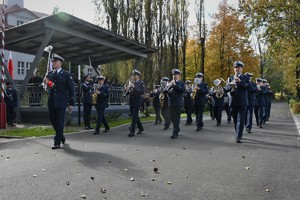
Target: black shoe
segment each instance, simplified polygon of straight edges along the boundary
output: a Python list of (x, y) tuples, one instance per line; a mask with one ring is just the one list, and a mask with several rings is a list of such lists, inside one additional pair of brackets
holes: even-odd
[(91, 129), (87, 126), (83, 129), (87, 130)]
[(199, 127), (197, 127), (196, 131), (200, 131), (202, 129)]
[(248, 133), (252, 133), (250, 129), (247, 130)]
[(170, 127), (166, 126), (162, 129), (165, 130), (170, 129), (168, 128)]
[(237, 138), (236, 143), (242, 143), (240, 139), (238, 139)]
[(60, 145), (56, 145), (55, 143), (52, 147), (53, 151), (54, 149), (58, 149), (61, 148)]
[(104, 131), (105, 133), (109, 132), (110, 129), (105, 129)]
[(133, 137), (134, 135), (134, 133), (130, 133), (129, 132), (128, 137)]
[(141, 133), (145, 130), (141, 129), (143, 130), (140, 130), (136, 133), (139, 134), (143, 134)]
[(100, 134), (99, 131), (96, 131), (92, 134), (96, 135)]
[(228, 124), (232, 121), (227, 121), (227, 125)]
[(260, 123), (259, 128), (263, 128), (262, 123), (261, 125)]
[(93, 127), (89, 126), (87, 127), (90, 129), (95, 129)]
[(175, 135), (174, 133), (171, 137), (171, 139), (176, 139), (177, 137), (176, 133)]
[(219, 124), (218, 122), (216, 126), (220, 126), (220, 122)]
[(184, 125), (191, 125), (191, 123), (187, 123)]
[(66, 140), (64, 136), (61, 141), (62, 145), (63, 143), (64, 145)]

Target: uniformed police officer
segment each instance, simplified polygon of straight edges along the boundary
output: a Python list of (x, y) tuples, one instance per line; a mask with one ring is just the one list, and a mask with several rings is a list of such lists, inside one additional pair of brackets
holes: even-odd
[(156, 117), (155, 118), (155, 123), (154, 123), (155, 125), (160, 124), (161, 124), (162, 120), (160, 114), (161, 109), (159, 96), (160, 96), (161, 91), (160, 90), (160, 86), (158, 85), (156, 85), (152, 92), (151, 91), (150, 98), (154, 99), (153, 100), (153, 105)]
[(169, 83), (168, 92), (169, 102), (170, 112), (170, 116), (173, 126), (173, 130), (171, 138), (174, 139), (176, 139), (180, 130), (179, 123), (180, 125), (180, 119), (181, 111), (183, 104), (183, 95), (185, 88), (184, 84), (180, 81), (180, 75), (181, 73), (179, 69), (172, 69), (172, 74), (173, 78), (171, 82)]
[(267, 112), (266, 121), (268, 121), (270, 116), (271, 109), (272, 99), (274, 95), (271, 89), (271, 87), (267, 82), (266, 87), (268, 92), (267, 92), (269, 96), (269, 102), (267, 106), (266, 105)]
[(267, 120), (269, 114), (268, 113), (269, 110), (268, 109), (270, 102), (270, 98), (269, 91), (267, 87), (267, 80), (265, 79), (262, 80), (263, 84), (263, 85), (265, 89), (264, 99), (265, 99), (264, 113), (263, 120), (263, 124), (265, 124)]
[(169, 81), (170, 81), (168, 77), (163, 77), (160, 82), (161, 84), (162, 90), (162, 94), (160, 95), (161, 111), (163, 117), (165, 121), (163, 130), (167, 130), (169, 127), (171, 123), (170, 115), (169, 100), (168, 93), (168, 89)]
[(105, 77), (100, 75), (97, 79), (98, 83), (99, 86), (95, 92), (96, 95), (97, 93), (97, 102), (95, 106), (97, 111), (97, 121), (94, 135), (96, 135), (100, 133), (100, 124), (103, 123), (105, 129), (104, 132), (108, 132), (110, 128), (109, 127), (108, 123), (104, 114), (105, 109), (108, 107), (109, 91), (109, 86), (104, 83), (105, 79)]
[(128, 135), (129, 137), (133, 137), (135, 133), (135, 127), (137, 126), (139, 130), (137, 134), (141, 134), (144, 130), (142, 124), (138, 115), (139, 115), (139, 111), (141, 106), (143, 102), (143, 96), (145, 88), (144, 82), (141, 79), (140, 81), (141, 72), (137, 71), (139, 70), (134, 69), (132, 73), (133, 79), (133, 83), (130, 84), (127, 89), (129, 92), (129, 99), (130, 111), (132, 118), (132, 120), (130, 128), (130, 132)]
[(8, 126), (16, 126), (13, 124), (14, 116), (14, 110), (17, 105), (17, 95), (16, 90), (12, 88), (12, 83), (11, 81), (7, 81), (6, 83), (6, 87), (4, 95), (4, 99), (6, 104), (6, 118)]
[(249, 81), (248, 94), (248, 103), (245, 121), (246, 129), (247, 132), (250, 133), (251, 133), (252, 128), (253, 116), (255, 103), (255, 99), (257, 91), (257, 87), (255, 82), (251, 81), (253, 74), (248, 72), (244, 74), (249, 77)]
[(203, 127), (204, 126), (203, 121), (203, 114), (206, 103), (206, 96), (208, 93), (209, 92), (207, 82), (206, 84), (203, 80), (203, 74), (199, 72), (200, 73), (196, 73), (194, 83), (195, 81), (195, 86), (193, 90), (196, 92), (194, 101), (195, 111), (197, 119), (196, 118), (197, 123), (197, 127), (196, 131), (200, 131)]
[(56, 134), (54, 138), (54, 144), (52, 149), (60, 148), (60, 143), (65, 143), (65, 138), (63, 134), (64, 125), (64, 121), (66, 109), (68, 106), (68, 113), (72, 113), (75, 103), (74, 92), (73, 80), (70, 73), (62, 69), (61, 67), (64, 60), (62, 57), (56, 54), (52, 54), (52, 60), (54, 71), (49, 72), (47, 77), (44, 81), (48, 86), (50, 90), (49, 93), (48, 101), (49, 117)]
[(91, 81), (91, 77), (89, 75), (85, 75), (87, 76), (84, 76), (82, 80), (83, 80), (82, 84), (83, 102), (83, 111), (84, 125), (86, 130), (92, 129), (91, 125), (90, 124), (90, 118), (92, 107), (92, 102), (93, 86)]
[(260, 128), (264, 127), (262, 126), (263, 122), (264, 116), (265, 98), (264, 98), (266, 91), (264, 86), (263, 85), (261, 77), (256, 79), (257, 89), (256, 97), (255, 108), (255, 114), (257, 126), (261, 127)]
[(233, 64), (235, 75), (228, 78), (228, 82), (229, 82), (232, 88), (230, 93), (232, 98), (231, 104), (230, 104), (232, 111), (232, 117), (234, 122), (235, 130), (235, 139), (236, 143), (241, 143), (241, 140), (243, 136), (243, 132), (245, 121), (245, 117), (247, 109), (248, 103), (248, 95), (247, 93), (249, 85), (249, 77), (245, 75), (242, 74), (243, 69), (244, 65), (242, 61), (237, 61)]
[(192, 116), (194, 105), (192, 97), (192, 82), (189, 80), (186, 81), (184, 96), (184, 108), (187, 115), (186, 124), (184, 125), (189, 125), (191, 124), (193, 120), (192, 121)]

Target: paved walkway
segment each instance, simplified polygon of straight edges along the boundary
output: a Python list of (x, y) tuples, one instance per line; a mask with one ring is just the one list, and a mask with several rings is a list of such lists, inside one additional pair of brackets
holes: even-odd
[[(5, 200), (58, 199), (97, 199), (130, 200), (140, 199), (167, 200), (198, 199), (263, 200), (267, 199), (274, 200), (298, 200), (300, 195), (300, 175), (299, 171), (300, 161), (300, 137), (292, 115), (286, 103), (273, 104), (271, 119), (263, 129), (255, 127), (252, 134), (245, 133), (243, 143), (237, 145), (233, 139), (233, 124), (222, 124), (219, 128), (215, 122), (206, 117), (204, 129), (199, 132), (195, 132), (195, 126), (184, 126), (184, 121), (181, 122), (181, 130), (179, 138), (175, 140), (170, 139), (171, 130), (163, 131), (161, 126), (155, 126), (151, 123), (144, 124), (145, 133), (131, 138), (127, 138), (128, 126), (124, 126), (112, 129), (109, 134), (92, 135), (92, 131), (83, 132), (75, 134), (67, 135), (67, 143), (63, 149), (51, 150), (53, 139), (49, 137), (0, 143), (0, 197)], [(157, 168), (157, 174), (153, 170)], [(106, 191), (100, 189), (105, 187)]]

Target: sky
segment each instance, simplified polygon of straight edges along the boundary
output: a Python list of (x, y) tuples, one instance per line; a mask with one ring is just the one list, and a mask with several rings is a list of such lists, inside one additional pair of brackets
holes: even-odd
[[(59, 8), (59, 10), (73, 15), (79, 18), (84, 20), (95, 24), (95, 7), (91, 0), (24, 0), (24, 7), (31, 10), (48, 14), (52, 14), (53, 8), (57, 5)], [(205, 7), (206, 17), (207, 22), (210, 23), (212, 14), (214, 14), (218, 8), (218, 4), (222, 1), (218, 0), (204, 0)], [(189, 6), (190, 17), (189, 18), (189, 24), (192, 25), (196, 23), (195, 9), (195, 0), (188, 0), (190, 5)], [(237, 6), (239, 0), (227, 0), (230, 5)]]

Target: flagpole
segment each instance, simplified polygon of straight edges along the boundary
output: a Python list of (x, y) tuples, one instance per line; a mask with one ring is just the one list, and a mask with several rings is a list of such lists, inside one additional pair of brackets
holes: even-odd
[(2, 63), (1, 70), (1, 95), (0, 112), (0, 128), (6, 128), (6, 106), (4, 96), (5, 89), (4, 82), (4, 70), (5, 62), (4, 58), (5, 38), (5, 33), (4, 35), (5, 27), (5, 22), (4, 5), (4, 0), (3, 0), (2, 9), (2, 28), (1, 41), (2, 45), (1, 52)]

